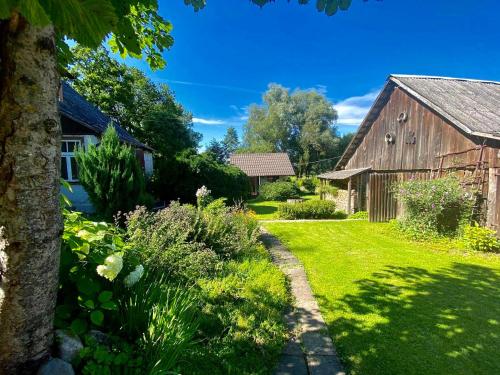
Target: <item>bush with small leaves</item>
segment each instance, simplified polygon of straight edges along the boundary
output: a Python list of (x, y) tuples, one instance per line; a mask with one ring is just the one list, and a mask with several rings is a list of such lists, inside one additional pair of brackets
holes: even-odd
[(468, 249), (476, 251), (493, 252), (500, 252), (500, 240), (496, 236), (496, 231), (485, 227), (480, 226), (476, 223), (473, 225), (465, 225), (463, 232), (463, 240), (465, 244)]
[(286, 201), (287, 199), (298, 198), (300, 197), (300, 191), (298, 187), (295, 183), (287, 181), (278, 181), (270, 183), (266, 183), (260, 186), (259, 193), (262, 199), (270, 201)]
[(367, 220), (368, 218), (368, 212), (366, 211), (360, 211), (353, 213), (348, 216), (349, 219), (363, 219)]
[(348, 215), (344, 212), (340, 211), (336, 211), (336, 205), (334, 201), (316, 200), (309, 200), (304, 202), (292, 203), (283, 203), (278, 206), (278, 216), (283, 219), (345, 219)]

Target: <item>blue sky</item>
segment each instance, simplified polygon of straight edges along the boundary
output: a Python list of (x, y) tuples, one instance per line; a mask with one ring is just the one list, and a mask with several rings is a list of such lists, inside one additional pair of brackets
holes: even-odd
[(318, 89), (334, 102), (339, 114), (338, 124), (341, 132), (354, 131), (390, 73), (435, 75), (496, 80), (500, 81), (500, 2), (495, 0), (472, 1), (468, 0), (353, 0), (349, 10), (329, 17), (315, 11), (315, 0), (306, 5), (298, 5), (297, 0), (279, 0), (260, 8), (245, 0), (208, 0), (206, 8), (196, 13), (181, 0), (160, 1), (160, 14), (173, 23), (175, 43), (172, 49), (165, 53), (167, 67), (161, 71), (151, 72), (143, 62), (134, 62), (156, 81), (168, 83), (175, 93), (177, 98), (194, 116), (195, 129), (203, 134), (203, 143), (207, 143), (213, 138), (221, 139), (228, 126), (235, 126), (240, 133), (246, 119), (248, 106), (252, 103), (260, 103), (262, 94), (272, 81), (289, 88)]

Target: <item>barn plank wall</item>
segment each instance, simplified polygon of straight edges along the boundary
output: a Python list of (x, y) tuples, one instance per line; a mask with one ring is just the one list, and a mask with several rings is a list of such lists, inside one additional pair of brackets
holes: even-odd
[[(482, 187), (483, 195), (488, 201), (487, 225), (500, 231), (500, 206), (498, 195), (500, 179), (497, 174), (500, 169), (500, 141), (487, 140), (466, 134), (458, 129), (428, 107), (398, 87), (395, 87), (365, 136), (345, 165), (345, 169), (353, 169), (371, 167), (372, 171), (366, 175), (366, 199), (370, 221), (386, 221), (401, 215), (403, 211), (401, 206), (390, 193), (383, 192), (397, 181), (403, 181), (411, 178), (428, 179), (438, 177), (440, 166), (444, 172), (451, 169), (462, 178), (471, 176), (480, 157), (480, 146), (485, 144), (483, 159), (485, 172)], [(388, 144), (385, 139), (387, 133), (394, 135), (394, 143)], [(397, 121), (401, 113), (406, 113), (407, 121)], [(442, 162), (440, 156), (444, 156)]]
[[(375, 171), (408, 170), (430, 170), (439, 168), (439, 160), (436, 156), (475, 148), (482, 140), (464, 134), (437, 114), (402, 90), (396, 87), (368, 132), (346, 165), (344, 169), (353, 169), (365, 167), (370, 167)], [(451, 158), (446, 158), (443, 168), (451, 168), (462, 165), (475, 163), (478, 155), (476, 150)], [(485, 149), (485, 160), (496, 166), (500, 166), (500, 162), (495, 147), (500, 147), (499, 143), (491, 142), (492, 146)], [(384, 137), (388, 133), (395, 134), (395, 144), (387, 144)], [(398, 116), (403, 112), (407, 114), (407, 120), (403, 122), (398, 122)]]

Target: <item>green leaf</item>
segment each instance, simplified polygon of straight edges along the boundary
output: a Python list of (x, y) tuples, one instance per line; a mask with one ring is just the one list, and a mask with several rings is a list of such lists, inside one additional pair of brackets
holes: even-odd
[(326, 6), (327, 0), (317, 0), (316, 5), (317, 10), (320, 12), (324, 12)]
[(71, 315), (71, 310), (70, 306), (64, 304), (56, 307), (55, 313), (58, 318), (63, 319), (68, 319)]
[(113, 301), (108, 301), (101, 304), (101, 308), (105, 309), (106, 310), (118, 310), (118, 305)]
[(81, 276), (77, 281), (77, 290), (86, 295), (92, 295), (100, 291), (100, 284), (96, 281), (90, 278), (85, 276)]
[(95, 304), (93, 300), (88, 300), (84, 303), (84, 307), (85, 306), (90, 309), (94, 309), (95, 308)]
[(104, 315), (102, 311), (98, 310), (93, 310), (90, 315), (90, 319), (94, 325), (101, 326), (103, 322), (104, 318)]
[(89, 243), (85, 243), (79, 247), (77, 251), (88, 255), (90, 251), (90, 247)]
[(80, 335), (84, 334), (87, 330), (87, 324), (84, 320), (80, 319), (76, 319), (74, 320), (73, 320), (70, 326), (70, 328), (76, 335)]
[(339, 9), (343, 10), (344, 11), (348, 9), (350, 7), (352, 0), (339, 0)]
[(31, 24), (35, 25), (44, 26), (49, 24), (50, 20), (45, 10), (42, 6), (39, 0), (20, 0), (18, 3), (18, 7), (19, 11)]
[(110, 291), (106, 291), (106, 290), (102, 292), (101, 292), (98, 297), (99, 302), (103, 303), (106, 302), (110, 301), (112, 297), (112, 292)]
[(337, 12), (338, 8), (338, 0), (328, 0), (328, 1), (327, 5), (325, 9), (325, 13), (329, 16), (331, 16), (335, 14)]

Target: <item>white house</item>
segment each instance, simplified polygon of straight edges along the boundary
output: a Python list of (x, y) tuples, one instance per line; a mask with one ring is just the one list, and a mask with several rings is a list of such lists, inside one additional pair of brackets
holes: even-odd
[(67, 82), (62, 82), (61, 87), (59, 105), (59, 111), (61, 118), (62, 133), (61, 152), (61, 177), (71, 184), (73, 192), (64, 192), (72, 202), (75, 209), (85, 212), (93, 212), (93, 208), (88, 196), (82, 185), (78, 183), (78, 176), (77, 165), (74, 152), (78, 146), (83, 146), (84, 150), (89, 144), (98, 144), (101, 136), (110, 124), (114, 125), (121, 140), (135, 148), (137, 156), (147, 176), (153, 174), (153, 164), (152, 149), (134, 138), (118, 124), (79, 94)]

